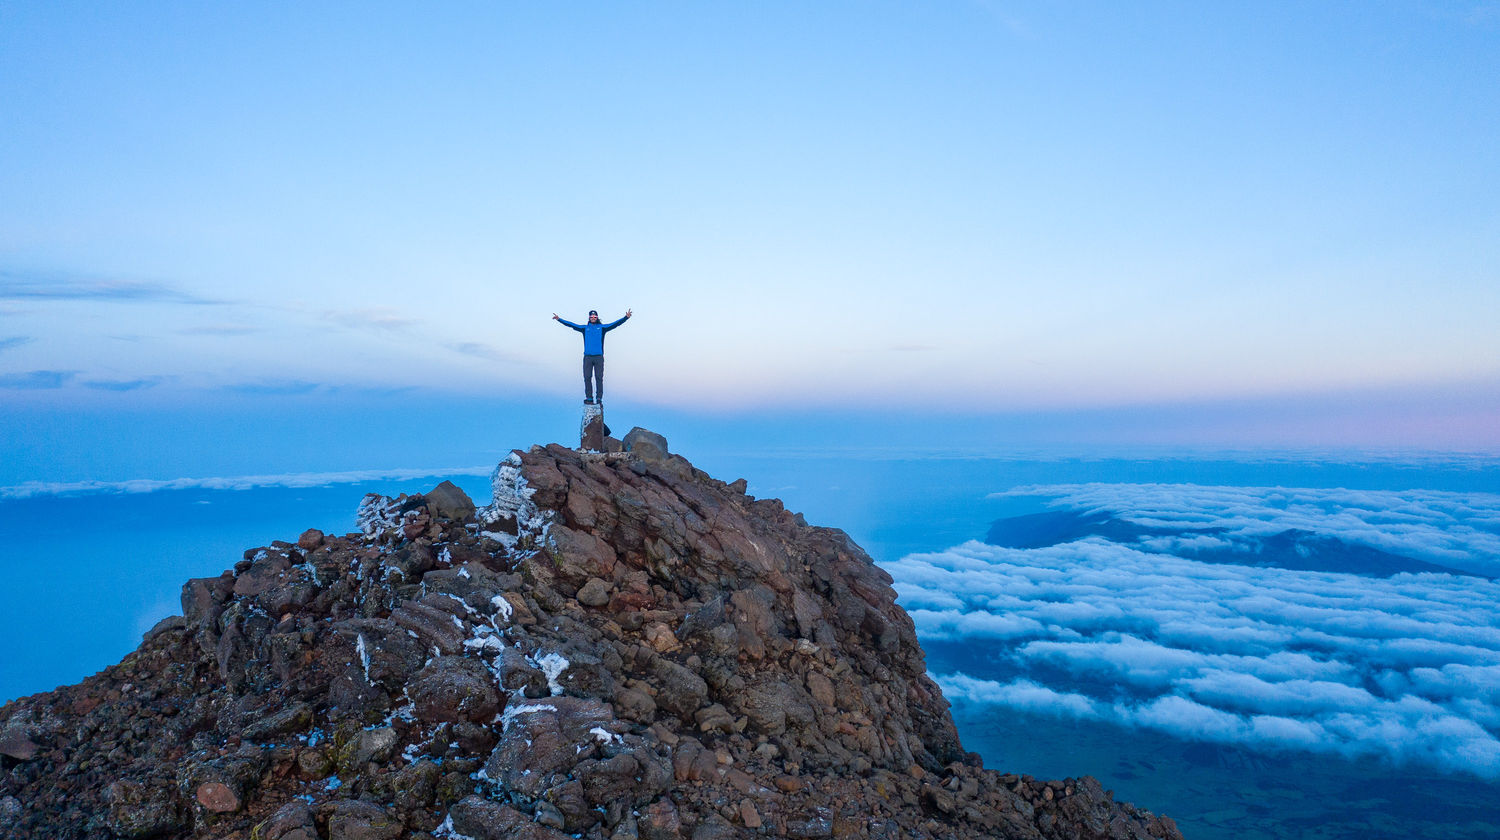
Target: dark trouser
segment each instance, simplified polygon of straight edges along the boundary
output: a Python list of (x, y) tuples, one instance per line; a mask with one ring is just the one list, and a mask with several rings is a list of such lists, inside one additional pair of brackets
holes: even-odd
[[(584, 355), (583, 360), (583, 368), (584, 390), (586, 400), (594, 400), (596, 391), (598, 399), (602, 400), (603, 386), (604, 356), (600, 355)], [(593, 376), (591, 380), (591, 370)]]

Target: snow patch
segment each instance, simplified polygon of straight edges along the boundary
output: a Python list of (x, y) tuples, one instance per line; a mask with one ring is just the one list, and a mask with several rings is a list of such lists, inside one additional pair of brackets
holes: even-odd
[(506, 647), (503, 641), (490, 627), (479, 626), (472, 637), (465, 640), (462, 644), (466, 650), (493, 651), (497, 653)]
[(518, 453), (513, 452), (498, 464), (491, 478), (492, 482), (493, 503), (477, 511), (478, 520), (483, 525), (490, 525), (504, 519), (512, 519), (516, 522), (518, 535), (484, 529), (483, 534), (500, 542), (507, 550), (513, 550), (522, 536), (533, 537), (533, 544), (539, 544), (546, 539), (549, 524), (548, 518), (532, 500), (536, 490), (528, 486), (521, 472), (521, 459)]
[(546, 711), (557, 712), (557, 708), (553, 705), (542, 703), (533, 703), (509, 707), (502, 713), (500, 720), (502, 727), (502, 731), (506, 730), (515, 719), (524, 714), (529, 714)]
[(373, 681), (370, 676), (370, 657), (363, 634), (357, 635), (357, 644), (356, 649), (361, 661), (365, 678), (368, 684), (373, 685)]
[(305, 570), (316, 586), (321, 588), (323, 585), (315, 567), (310, 562), (306, 562), (296, 567), (300, 569)]
[(367, 494), (359, 505), (356, 515), (356, 523), (367, 539), (373, 539), (381, 533), (400, 525), (401, 513), (394, 499), (377, 494)]
[(471, 836), (457, 832), (453, 825), (451, 814), (446, 816), (445, 821), (432, 832), (434, 837), (445, 838), (448, 840), (477, 840)]
[(509, 621), (513, 613), (512, 605), (509, 602), (503, 595), (497, 595), (491, 598), (491, 603), (496, 609), (499, 616), (502, 620)]
[(559, 695), (563, 693), (563, 688), (556, 680), (571, 663), (559, 653), (550, 653), (534, 660), (537, 667), (541, 669), (548, 681), (549, 689), (553, 695)]

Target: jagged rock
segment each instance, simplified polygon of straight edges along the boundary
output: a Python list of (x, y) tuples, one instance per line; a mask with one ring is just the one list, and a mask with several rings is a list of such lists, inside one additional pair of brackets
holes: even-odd
[(580, 430), (580, 448), (585, 451), (594, 452), (603, 451), (605, 438), (608, 434), (604, 421), (602, 407), (596, 404), (586, 404), (583, 408)]
[(428, 509), (433, 515), (452, 520), (464, 520), (475, 513), (476, 507), (471, 499), (465, 492), (450, 481), (445, 480), (424, 495)]
[(485, 800), (476, 796), (470, 796), (455, 804), (450, 811), (451, 823), (455, 832), (480, 840), (564, 840), (569, 836), (550, 828), (534, 823), (523, 814), (509, 806)]
[(164, 617), (143, 634), (143, 641), (148, 641), (163, 634), (186, 628), (186, 621), (183, 616), (174, 616)]
[(317, 828), (311, 807), (302, 799), (292, 799), (282, 806), (268, 819), (256, 827), (252, 835), (259, 840), (318, 840)]
[(569, 697), (554, 697), (541, 700), (512, 704), (506, 710), (500, 739), (485, 768), (486, 775), (502, 782), (506, 788), (534, 798), (557, 782), (578, 762), (595, 754), (600, 744), (595, 729), (609, 734), (605, 726), (615, 719), (612, 710), (598, 701)]
[(307, 730), (313, 719), (313, 708), (305, 702), (296, 702), (290, 706), (246, 726), (242, 733), (243, 739), (251, 741), (263, 741), (277, 737)]
[(346, 773), (356, 773), (369, 762), (383, 763), (391, 758), (400, 740), (398, 733), (389, 726), (359, 731), (349, 738), (336, 757), (336, 763), (340, 771)]
[(639, 836), (644, 840), (680, 840), (682, 826), (678, 810), (670, 799), (663, 798), (649, 805), (638, 824)]
[(182, 827), (182, 820), (175, 800), (169, 788), (149, 787), (133, 780), (117, 780), (106, 788), (104, 797), (109, 806), (109, 827), (117, 836), (125, 838), (146, 838), (175, 831)]
[(596, 577), (586, 581), (576, 594), (577, 600), (583, 605), (591, 607), (602, 607), (610, 602), (610, 584)]
[(395, 840), (402, 835), (403, 828), (402, 823), (383, 808), (373, 803), (360, 800), (341, 800), (334, 804), (328, 820), (328, 840)]
[(665, 437), (640, 427), (634, 427), (627, 433), (622, 442), (623, 450), (632, 454), (644, 461), (657, 462), (665, 461), (669, 456), (668, 445)]
[(470, 721), (478, 723), (490, 722), (499, 710), (500, 696), (494, 687), (494, 675), (479, 661), (471, 658), (455, 656), (445, 656), (434, 659), (415, 675), (406, 691), (413, 702), (417, 717), (424, 721)]
[(38, 745), (27, 738), (20, 736), (0, 737), (0, 754), (21, 761), (27, 761), (33, 758), (40, 749)]
[(726, 484), (697, 471), (659, 436), (636, 428), (622, 443), (627, 455), (592, 454), (557, 445), (512, 452), (492, 474), (493, 502), (479, 511), (451, 484), (421, 496), (368, 496), (359, 507), (360, 532), (342, 537), (314, 532), (247, 552), (228, 572), (183, 586), (183, 617), (159, 623), (126, 659), (79, 684), (13, 701), (0, 711), (0, 838), (162, 837), (177, 840), (376, 840), (438, 837), (651, 840), (748, 836), (914, 838), (1181, 838), (1172, 820), (1116, 802), (1088, 777), (1048, 783), (986, 771), (963, 748), (889, 577), (838, 530), (811, 527), (775, 500), (751, 498), (744, 479)]
[(657, 687), (656, 704), (686, 720), (691, 720), (692, 716), (704, 703), (708, 694), (708, 686), (702, 677), (682, 665), (664, 658), (657, 658), (652, 665), (652, 673)]
[(546, 675), (519, 651), (508, 647), (498, 655), (493, 667), (500, 687), (528, 698), (546, 697), (549, 693), (549, 687)]

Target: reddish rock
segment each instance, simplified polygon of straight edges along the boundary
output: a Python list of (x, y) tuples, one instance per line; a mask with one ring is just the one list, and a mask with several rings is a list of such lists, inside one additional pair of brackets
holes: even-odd
[(319, 547), (323, 544), (325, 537), (324, 533), (320, 530), (315, 528), (310, 528), (302, 533), (298, 538), (297, 545), (300, 549), (307, 551), (313, 550)]
[(599, 405), (584, 405), (580, 429), (580, 448), (589, 452), (603, 452), (606, 437), (608, 433), (604, 421), (602, 409)]
[(229, 813), (239, 810), (242, 804), (239, 795), (227, 785), (221, 782), (207, 782), (198, 786), (195, 795), (196, 801), (209, 811), (217, 813)]
[(739, 806), (739, 813), (741, 821), (747, 828), (754, 829), (760, 828), (763, 823), (760, 814), (752, 802), (748, 799), (741, 799)]
[(37, 744), (24, 737), (18, 736), (11, 736), (0, 739), (0, 754), (22, 761), (29, 761), (36, 755), (40, 748)]
[(488, 724), (499, 710), (501, 699), (494, 686), (495, 678), (479, 660), (459, 656), (446, 656), (433, 659), (412, 678), (405, 692), (412, 701), (418, 718), (428, 722), (448, 722), (469, 721)]

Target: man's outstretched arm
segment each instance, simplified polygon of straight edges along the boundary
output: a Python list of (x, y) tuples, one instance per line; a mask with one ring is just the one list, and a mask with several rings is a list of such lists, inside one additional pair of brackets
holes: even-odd
[(580, 331), (584, 330), (582, 326), (561, 318), (555, 313), (553, 313), (552, 318), (562, 324), (576, 330)]
[(627, 310), (626, 314), (620, 319), (604, 326), (604, 331), (608, 331), (613, 329), (624, 323), (632, 316), (632, 310), (628, 309)]

